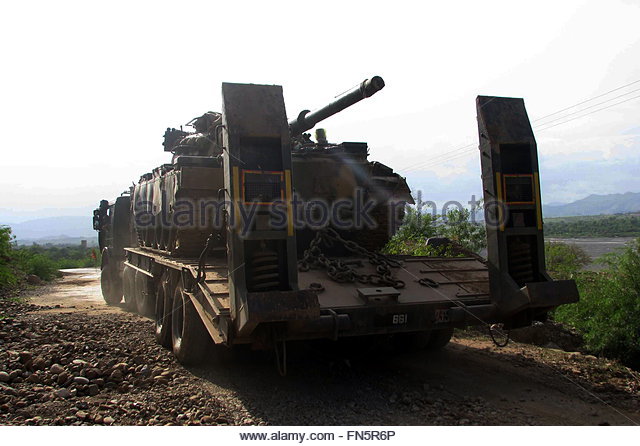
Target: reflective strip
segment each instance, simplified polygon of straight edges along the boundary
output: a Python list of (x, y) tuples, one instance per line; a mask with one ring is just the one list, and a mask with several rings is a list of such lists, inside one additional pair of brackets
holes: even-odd
[(288, 232), (288, 236), (293, 236), (294, 234), (293, 218), (292, 197), (291, 175), (291, 171), (287, 169), (285, 172), (285, 196), (287, 204)]
[(240, 192), (239, 177), (240, 179), (239, 169), (237, 166), (233, 166), (232, 180), (233, 184), (233, 203), (235, 215), (234, 214), (235, 226), (235, 230), (240, 232), (240, 196)]
[(500, 225), (500, 231), (504, 231), (504, 224), (502, 208), (503, 204), (503, 186), (501, 178), (501, 173), (496, 171), (496, 189), (498, 201), (498, 217)]
[(543, 225), (541, 207), (540, 191), (539, 182), (539, 176), (538, 172), (534, 172), (534, 186), (536, 202), (537, 227), (539, 231), (543, 229)]

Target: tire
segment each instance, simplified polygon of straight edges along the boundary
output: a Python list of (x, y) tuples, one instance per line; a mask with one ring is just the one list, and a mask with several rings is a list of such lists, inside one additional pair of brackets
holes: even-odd
[(135, 282), (135, 270), (127, 266), (125, 266), (123, 274), (123, 290), (124, 294), (125, 308), (129, 311), (135, 311), (137, 306), (136, 301), (137, 300)]
[(172, 298), (174, 291), (172, 284), (170, 272), (165, 272), (162, 276), (161, 280), (156, 289), (155, 316), (155, 336), (158, 343), (166, 348), (172, 348), (171, 325), (171, 320)]
[(450, 341), (453, 334), (453, 328), (446, 329), (442, 329), (436, 330), (431, 331), (430, 337), (427, 345), (427, 349), (434, 350), (440, 349), (446, 346)]
[(117, 271), (115, 271), (111, 264), (107, 263), (101, 268), (101, 287), (103, 298), (108, 305), (116, 305), (121, 302), (123, 293), (122, 281), (118, 276)]
[(183, 286), (181, 283), (176, 286), (173, 296), (171, 321), (172, 349), (174, 354), (180, 363), (186, 365), (194, 365), (203, 361), (206, 353), (211, 343), (211, 339), (202, 322), (190, 298), (184, 292)]
[(155, 312), (155, 293), (153, 279), (138, 270), (135, 274), (135, 278), (136, 310), (139, 315), (151, 317)]

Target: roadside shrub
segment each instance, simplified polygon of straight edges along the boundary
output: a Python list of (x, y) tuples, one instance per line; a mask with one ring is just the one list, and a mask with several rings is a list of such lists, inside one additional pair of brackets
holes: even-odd
[(636, 368), (640, 367), (640, 238), (619, 253), (610, 254), (605, 258), (606, 270), (599, 272), (585, 272), (576, 276), (581, 300), (575, 304), (559, 307), (554, 314), (556, 320), (573, 326), (584, 336), (586, 346), (592, 353), (618, 359), (630, 366)]
[(576, 245), (559, 242), (547, 242), (545, 245), (545, 254), (547, 270), (556, 279), (568, 279), (573, 277), (586, 266), (591, 263), (591, 258), (582, 248)]
[(0, 291), (2, 291), (14, 287), (18, 282), (18, 278), (14, 269), (14, 266), (12, 262), (12, 243), (13, 239), (10, 228), (5, 226), (0, 226)]
[(58, 268), (56, 262), (55, 262), (43, 254), (38, 254), (23, 249), (19, 250), (16, 250), (16, 257), (19, 268), (25, 275), (35, 275), (44, 280), (51, 280), (58, 275)]

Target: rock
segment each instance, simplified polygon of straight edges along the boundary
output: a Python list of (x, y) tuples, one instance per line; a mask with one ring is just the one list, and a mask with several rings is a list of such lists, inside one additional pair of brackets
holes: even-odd
[(202, 417), (200, 421), (201, 421), (202, 424), (210, 424), (214, 422), (214, 421), (213, 417), (206, 415)]
[(76, 403), (76, 407), (79, 409), (84, 410), (88, 409), (89, 406), (87, 402), (85, 401), (79, 401)]
[(115, 370), (119, 370), (123, 372), (126, 372), (128, 368), (128, 365), (125, 363), (119, 363), (115, 365), (114, 365), (113, 369)]
[(44, 370), (46, 367), (46, 361), (42, 358), (36, 358), (32, 363), (32, 368), (35, 370)]
[(39, 384), (41, 383), (41, 379), (40, 376), (34, 373), (34, 374), (29, 375), (29, 377), (27, 377), (26, 382), (30, 383)]
[(57, 382), (58, 385), (63, 385), (69, 380), (70, 376), (66, 371), (64, 371), (58, 375)]
[(115, 421), (112, 417), (108, 416), (103, 419), (103, 424), (108, 425), (112, 425)]
[(88, 378), (80, 376), (77, 376), (73, 378), (73, 382), (76, 384), (81, 385), (88, 385), (90, 382)]
[(99, 394), (100, 391), (98, 385), (94, 384), (92, 384), (88, 386), (87, 390), (90, 396), (94, 396), (98, 394)]
[(0, 382), (4, 382), (5, 383), (10, 381), (10, 377), (9, 373), (3, 371), (1, 372), (0, 373)]
[(67, 389), (65, 387), (54, 392), (54, 395), (61, 398), (66, 399), (72, 397), (72, 393)]
[(65, 371), (63, 367), (61, 365), (57, 364), (54, 364), (50, 367), (50, 371), (52, 374), (59, 375)]
[(81, 410), (76, 412), (76, 417), (79, 419), (84, 421), (88, 417), (88, 413), (84, 411)]
[(89, 379), (94, 379), (99, 378), (103, 374), (102, 370), (101, 370), (97, 368), (87, 368), (85, 372), (85, 376)]
[(31, 352), (25, 351), (19, 353), (19, 359), (22, 364), (24, 364), (32, 360), (32, 356)]
[(153, 381), (159, 384), (163, 385), (167, 385), (169, 382), (169, 380), (164, 376), (157, 376), (153, 378)]
[(551, 341), (544, 345), (545, 348), (557, 350), (561, 350), (561, 347), (559, 346), (555, 343)]
[(78, 359), (74, 359), (71, 364), (75, 366), (79, 366), (82, 367), (87, 365), (87, 362), (84, 360)]
[(109, 381), (115, 382), (118, 383), (123, 381), (124, 377), (124, 376), (121, 370), (117, 369), (113, 371), (109, 377)]

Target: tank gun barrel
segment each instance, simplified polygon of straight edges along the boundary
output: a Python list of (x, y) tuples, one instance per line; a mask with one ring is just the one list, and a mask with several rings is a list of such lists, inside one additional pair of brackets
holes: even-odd
[(332, 102), (314, 111), (304, 110), (294, 119), (289, 121), (289, 127), (292, 136), (296, 136), (301, 134), (306, 131), (311, 129), (319, 122), (374, 94), (382, 89), (385, 85), (384, 80), (379, 76), (374, 76), (370, 79), (366, 79), (359, 85), (339, 96)]

